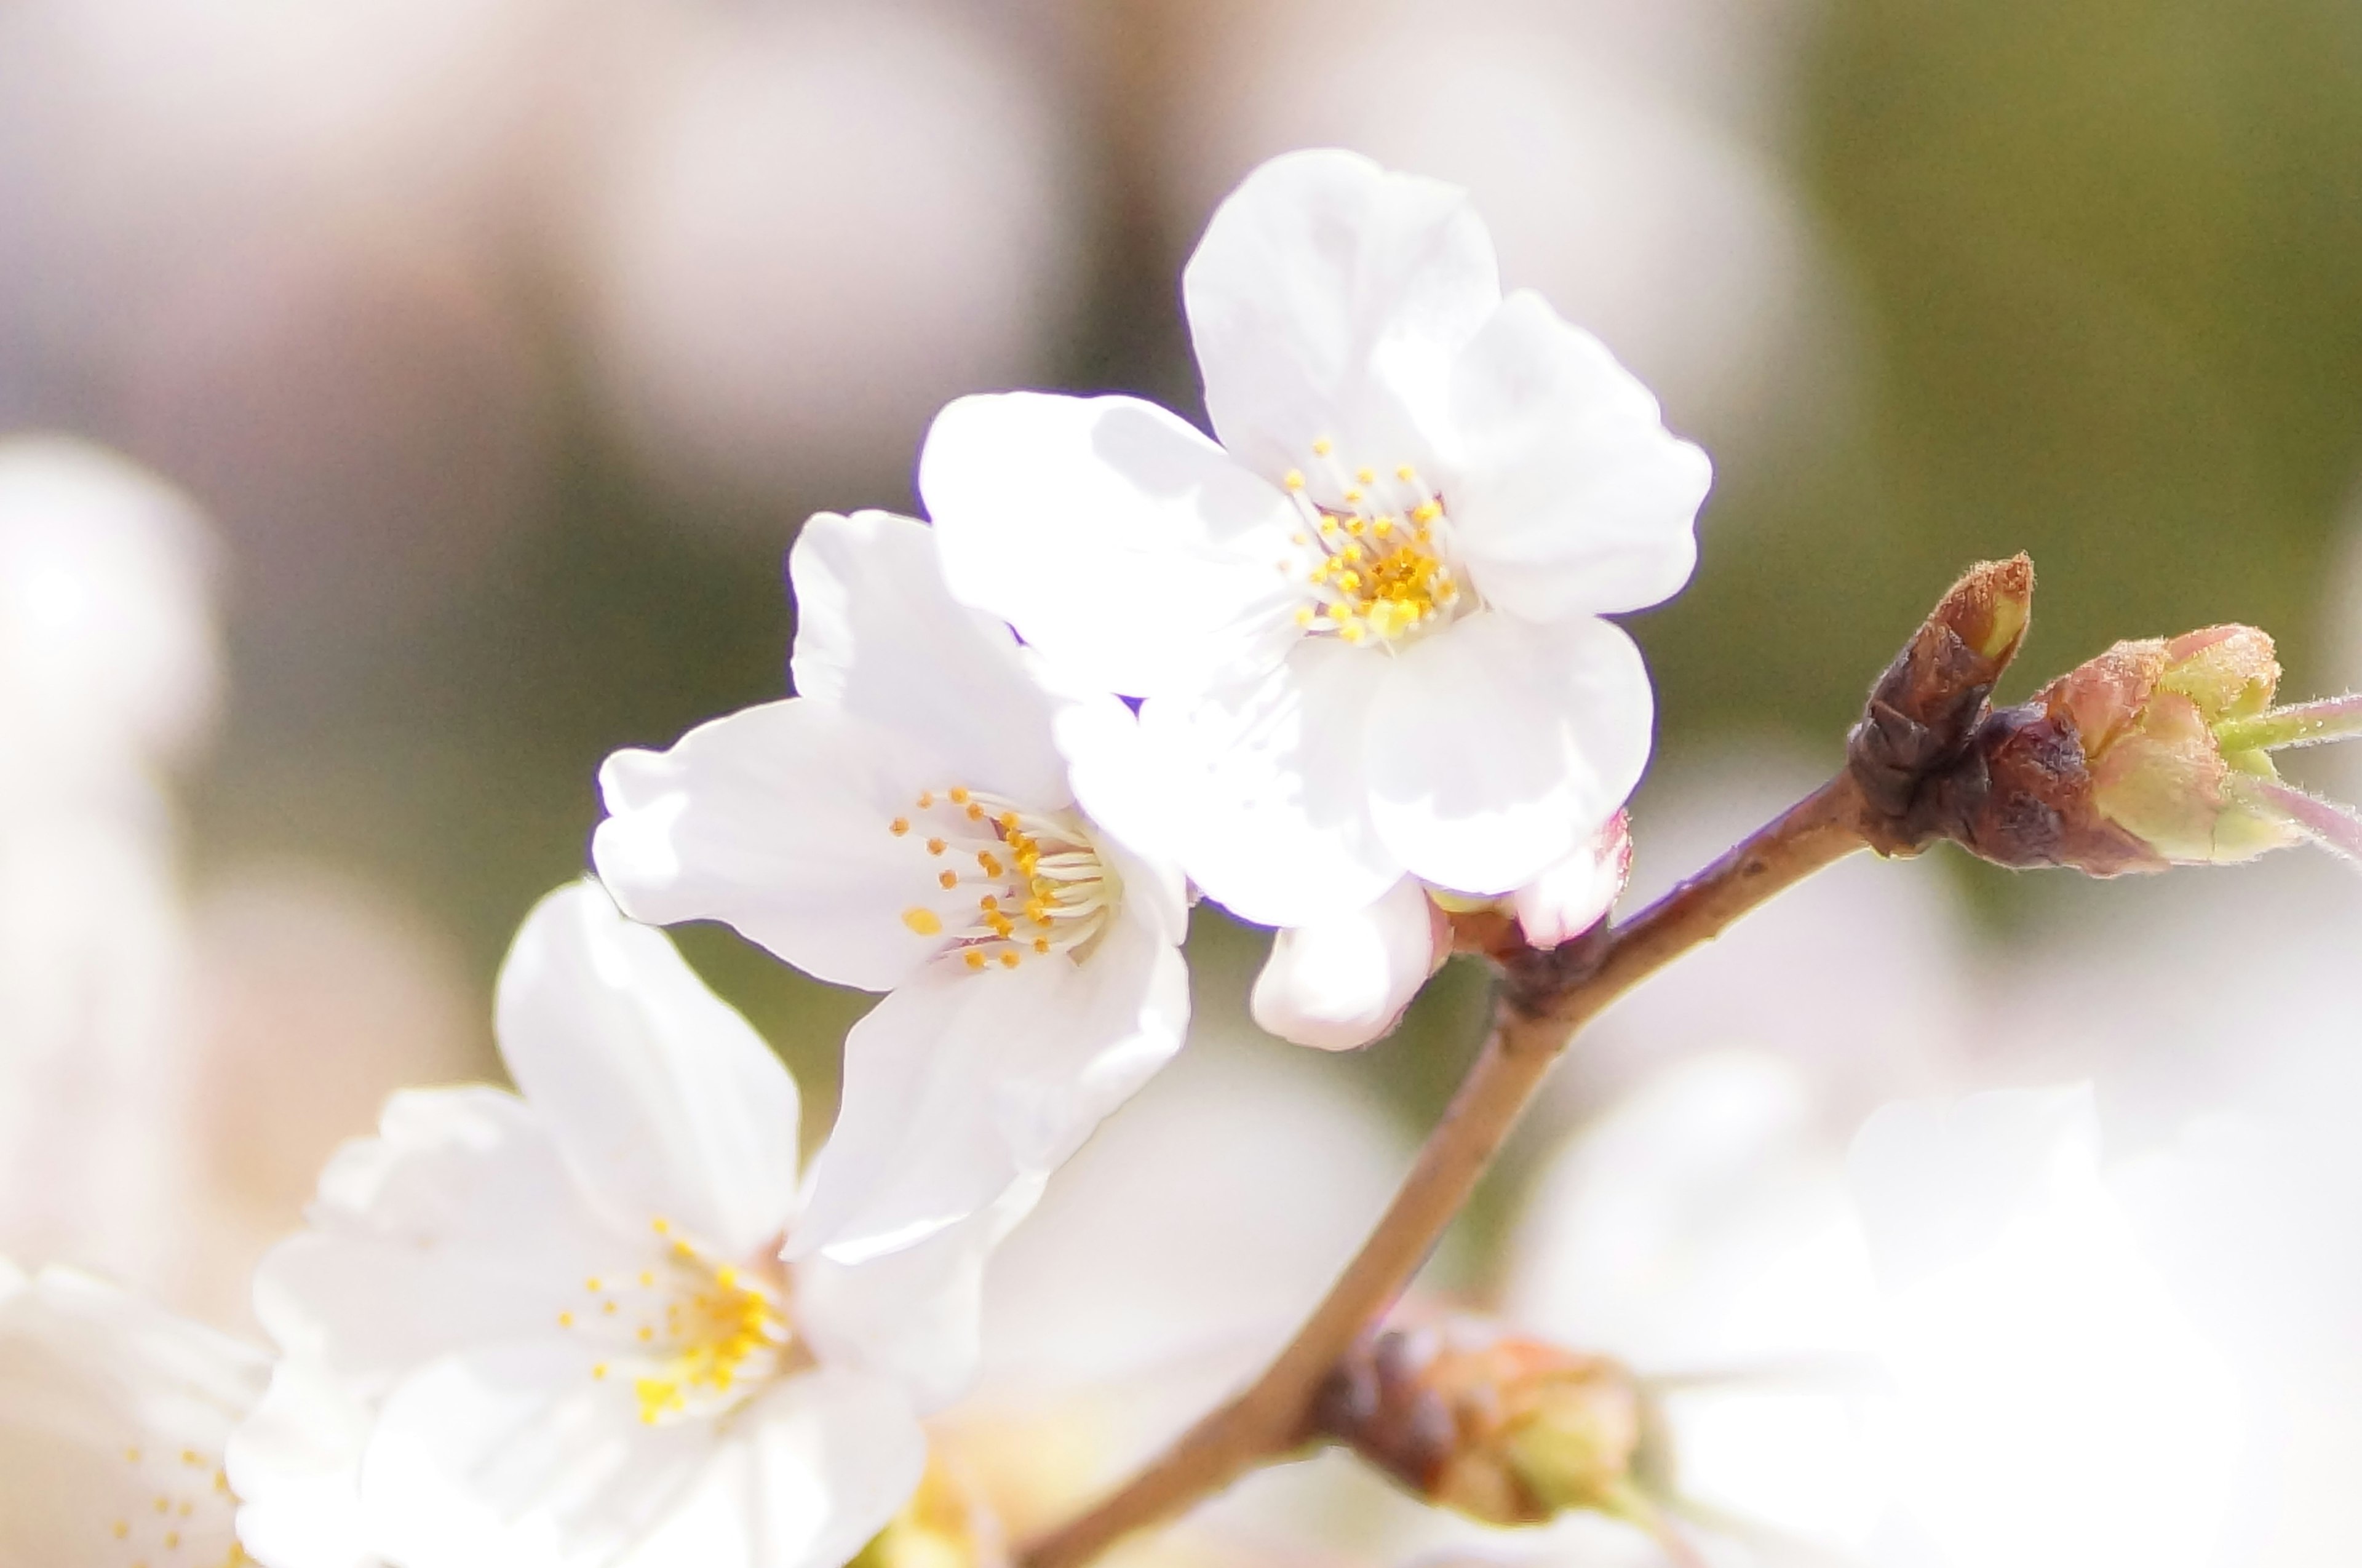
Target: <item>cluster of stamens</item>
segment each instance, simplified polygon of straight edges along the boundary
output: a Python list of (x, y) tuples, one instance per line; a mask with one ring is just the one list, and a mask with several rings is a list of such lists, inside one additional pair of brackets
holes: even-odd
[(659, 1218), (652, 1226), (665, 1251), (661, 1264), (620, 1277), (595, 1275), (584, 1281), (590, 1306), (558, 1314), (559, 1327), (602, 1335), (616, 1345), (615, 1356), (593, 1364), (593, 1379), (604, 1381), (621, 1372), (630, 1375), (641, 1420), (651, 1426), (681, 1416), (719, 1414), (737, 1404), (763, 1383), (791, 1369), (795, 1343), (782, 1303), (785, 1287), (712, 1259)]
[(1441, 502), (1408, 464), (1396, 468), (1387, 478), (1366, 467), (1348, 473), (1335, 457), (1333, 444), (1324, 438), (1313, 444), (1314, 458), (1324, 466), (1330, 492), (1341, 498), (1340, 507), (1315, 502), (1303, 470), (1289, 470), (1283, 482), (1305, 523), (1290, 540), (1304, 554), (1280, 565), (1290, 576), (1301, 572), (1311, 588), (1311, 602), (1297, 611), (1297, 624), (1310, 633), (1332, 635), (1348, 643), (1387, 643), (1450, 617), (1462, 598), (1441, 533), (1450, 526)]
[(124, 1462), (138, 1474), (133, 1487), (148, 1497), (144, 1505), (112, 1521), (109, 1531), (117, 1561), (132, 1568), (241, 1568), (251, 1561), (235, 1536), (234, 1519), (237, 1503), (217, 1458), (189, 1448), (160, 1452), (135, 1444), (123, 1450)]
[(888, 825), (896, 837), (914, 840), (941, 866), (935, 879), (945, 892), (973, 891), (973, 908), (955, 908), (949, 920), (933, 906), (919, 905), (903, 911), (903, 922), (915, 935), (941, 939), (968, 969), (1015, 968), (1029, 958), (1076, 953), (1093, 940), (1111, 919), (1120, 895), (1120, 885), (1086, 829), (1071, 812), (1033, 812), (962, 787), (921, 791), (912, 814), (897, 816)]

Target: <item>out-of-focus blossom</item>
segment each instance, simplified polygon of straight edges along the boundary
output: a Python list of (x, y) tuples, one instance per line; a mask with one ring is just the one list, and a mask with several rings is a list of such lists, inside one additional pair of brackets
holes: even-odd
[(679, 484), (762, 491), (830, 483), (867, 485), (899, 475), (927, 414), (959, 392), (1038, 375), (1076, 298), (1079, 188), (1051, 73), (959, 6), (920, 4), (699, 8), (649, 58), (616, 110), (606, 102), (583, 237), (598, 375), (652, 466)]
[(1110, 696), (1066, 702), (1046, 690), (1007, 628), (955, 603), (944, 590), (930, 529), (907, 518), (870, 513), (812, 519), (789, 557), (800, 614), (792, 666), (799, 696), (709, 723), (664, 753), (618, 752), (601, 773), (609, 816), (593, 845), (601, 874), (630, 913), (657, 922), (718, 917), (817, 977), (890, 993), (848, 1035), (843, 1108), (792, 1242), (794, 1254), (854, 1257), (909, 1245), (988, 1206), (1011, 1186), (1053, 1169), (1179, 1048), (1187, 1013), (1183, 886), (1176, 872), (1109, 830), (1129, 820), (1076, 794), (1098, 756), (1134, 747), (1133, 716)]
[(1246, 919), (1301, 926), (1372, 901), (1406, 875), (1475, 896), (1508, 893), (1570, 855), (1619, 809), (1646, 763), (1653, 701), (1636, 647), (1604, 615), (1656, 602), (1680, 589), (1695, 558), (1692, 527), (1710, 478), (1705, 455), (1664, 431), (1653, 398), (1598, 345), (1529, 292), (1502, 297), (1489, 237), (1460, 191), (1326, 150), (1276, 159), (1252, 175), (1217, 214), (1184, 276), (1184, 290), (1219, 447), (1174, 416), (1140, 401), (1020, 394), (962, 399), (937, 418), (919, 475), (955, 594), (1000, 616), (1074, 678), (1146, 701), (1141, 723), (1173, 779), (1177, 853), (1192, 878)]
[(2101, 1172), (2098, 1124), (2089, 1088), (1985, 1093), (1948, 1105), (1923, 1102), (1886, 1108), (1864, 1125), (1849, 1155), (1849, 1185), (1860, 1205), (1882, 1286), (1884, 1359), (1895, 1393), (1893, 1463), (1899, 1495), (1913, 1521), (1960, 1568), (2190, 1568), (2215, 1561), (2244, 1437), (2240, 1394), (2220, 1353), (2203, 1339), (2147, 1257)]
[(228, 1436), (262, 1397), (270, 1364), (262, 1353), (72, 1270), (51, 1266), (28, 1282), (0, 1263), (0, 1464), (8, 1478), (0, 1491), (0, 1560), (13, 1564), (183, 1564), (190, 1568), (229, 1568), (247, 1561), (236, 1534), (237, 1503), (223, 1463)]
[(293, 1364), (321, 1366), (369, 1412), (361, 1451), (304, 1450), (273, 1427), (234, 1458), (242, 1496), (267, 1515), (287, 1496), (315, 1494), (338, 1463), (354, 1463), (369, 1541), (396, 1561), (565, 1565), (676, 1560), (773, 1568), (843, 1563), (897, 1512), (920, 1479), (926, 1449), (916, 1412), (959, 1391), (976, 1356), (976, 1297), (985, 1252), (1022, 1201), (866, 1270), (777, 1260), (799, 1202), (796, 1086), (745, 1021), (705, 989), (660, 933), (626, 922), (597, 887), (579, 883), (548, 898), (525, 922), (502, 977), (498, 1010), (503, 1058), (524, 1098), (485, 1088), (410, 1091), (391, 1101), (378, 1138), (349, 1145), (326, 1172), (307, 1231), (276, 1251), (258, 1278), (258, 1309)]
[(21, 1256), (94, 1267), (150, 1288), (174, 1284), (182, 1234), (170, 1217), (188, 1177), (186, 956), (171, 829), (160, 791), (164, 771), (205, 733), (218, 680), (206, 580), (208, 537), (193, 507), (149, 475), (100, 450), (60, 440), (0, 442), (0, 720), (9, 759), (0, 773), (0, 1241)]

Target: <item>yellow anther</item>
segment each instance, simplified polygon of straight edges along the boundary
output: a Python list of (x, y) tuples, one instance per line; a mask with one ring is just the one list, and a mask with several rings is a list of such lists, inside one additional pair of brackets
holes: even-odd
[(1376, 536), (1383, 538), (1391, 534), (1395, 526), (1395, 519), (1385, 516), (1381, 516), (1374, 521), (1371, 525), (1372, 531)]
[(1331, 441), (1325, 436), (1317, 439), (1312, 443), (1311, 449), (1314, 455), (1325, 457), (1333, 449)]
[(1411, 515), (1413, 522), (1423, 525), (1431, 524), (1441, 516), (1441, 506), (1436, 502), (1430, 500), (1422, 502), (1412, 510)]
[(557, 1315), (558, 1325), (563, 1328), (571, 1328), (575, 1322), (574, 1315), (570, 1312), (562, 1312)]
[(1358, 505), (1363, 498), (1363, 492), (1358, 489), (1348, 488), (1343, 494), (1343, 498), (1348, 505)]
[(922, 810), (931, 809), (934, 802), (934, 796), (931, 790), (922, 791), (917, 801), (918, 807)]
[(999, 955), (999, 961), (1004, 967), (1012, 969), (1018, 966), (1021, 961), (1019, 953), (1013, 949), (1002, 949)]
[(1362, 485), (1368, 485), (1374, 482), (1374, 471), (1368, 468), (1363, 468), (1356, 470), (1356, 478)]
[(161, 1542), (167, 1550), (177, 1550), (181, 1543), (181, 1535), (177, 1530), (166, 1531)]
[(1302, 607), (1296, 612), (1296, 622), (1301, 627), (1309, 627), (1314, 618), (1314, 611), (1308, 607)]
[(604, 1315), (613, 1316), (618, 1313), (618, 1304), (612, 1299), (602, 1304), (602, 1310)]
[(972, 969), (980, 970), (986, 966), (986, 959), (980, 950), (971, 947), (966, 951), (964, 956), (966, 966)]
[(119, 1520), (113, 1525), (113, 1533), (116, 1539), (120, 1540), (127, 1538), (129, 1531), (128, 1521)]
[(970, 791), (964, 787), (954, 787), (948, 792), (948, 798), (953, 803), (965, 805), (969, 802), (971, 796)]
[(1050, 943), (1047, 938), (1038, 937), (1033, 940), (1032, 944), (1035, 953), (1042, 955), (1047, 955), (1051, 950)]
[[(946, 890), (950, 890), (957, 887), (958, 878), (955, 872), (946, 870), (938, 874), (938, 884)], [(933, 933), (927, 933), (923, 934), (933, 934)]]
[(604, 1288), (602, 1278), (598, 1276), (590, 1276), (586, 1280), (585, 1288), (589, 1293), (599, 1293)]
[(140, 1463), (142, 1456), (142, 1451), (137, 1446), (126, 1448), (125, 1456), (127, 1462), (135, 1464)]
[(643, 1324), (636, 1331), (636, 1338), (642, 1342), (649, 1342), (653, 1341), (655, 1333), (653, 1327)]
[(652, 1272), (643, 1271), (638, 1277), (639, 1286), (644, 1288), (653, 1287), (656, 1282), (656, 1276)]
[(1300, 470), (1292, 469), (1286, 473), (1283, 481), (1285, 488), (1290, 491), (1302, 491), (1307, 483), (1305, 476)]
[(999, 909), (999, 900), (996, 894), (988, 893), (982, 896), (978, 901), (980, 909), (989, 911)]
[(652, 1221), (652, 1230), (657, 1234), (661, 1236), (668, 1233), (671, 1228), (668, 1220), (662, 1218), (657, 1218)]
[(940, 856), (946, 852), (947, 841), (939, 837), (931, 837), (926, 842), (927, 852), (932, 856)]
[(1406, 464), (1398, 467), (1396, 472), (1396, 478), (1405, 482), (1414, 481), (1416, 478), (1416, 471), (1412, 466)]
[(602, 1380), (608, 1375), (609, 1367), (605, 1363), (595, 1364), (591, 1369), (591, 1375), (594, 1379)]
[(889, 830), (896, 837), (907, 834), (911, 829), (911, 823), (908, 818), (898, 816), (889, 823)]
[(984, 820), (986, 814), (982, 807), (972, 802), (966, 806), (966, 815), (971, 822), (980, 822)]
[(990, 877), (999, 878), (1004, 875), (1006, 869), (999, 858), (989, 851), (978, 851), (977, 856), (978, 866)]
[(940, 934), (943, 929), (941, 919), (933, 911), (922, 906), (913, 906), (903, 912), (901, 919), (906, 927), (914, 933), (923, 937), (933, 937)]
[(1014, 811), (1003, 812), (997, 820), (997, 824), (1005, 834), (1015, 834), (1020, 825), (1020, 817)]

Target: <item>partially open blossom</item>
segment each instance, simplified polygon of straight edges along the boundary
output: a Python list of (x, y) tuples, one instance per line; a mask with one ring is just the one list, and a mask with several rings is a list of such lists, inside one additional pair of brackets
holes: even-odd
[[(1014, 1185), (1054, 1167), (1178, 1048), (1187, 1019), (1183, 886), (1176, 872), (1111, 829), (1153, 810), (1131, 806), (1138, 725), (1113, 697), (1066, 700), (1046, 690), (1007, 628), (955, 602), (944, 588), (930, 529), (910, 519), (869, 513), (811, 519), (789, 556), (799, 615), (792, 665), (798, 695), (701, 725), (666, 753), (618, 752), (601, 772), (608, 811), (593, 845), (599, 872), (626, 911), (658, 923), (716, 917), (818, 978), (890, 993), (846, 1039), (843, 1108), (790, 1250), (851, 1258), (911, 1244), (987, 1208)], [(1076, 798), (1083, 776), (1108, 781), (1084, 806)]]
[(696, 1561), (712, 1568), (836, 1568), (878, 1531), (912, 1494), (926, 1459), (919, 1412), (955, 1394), (970, 1373), (982, 1261), (1010, 1211), (988, 1212), (922, 1246), (858, 1268), (778, 1256), (799, 1204), (797, 1088), (745, 1021), (705, 989), (660, 933), (625, 922), (595, 885), (557, 891), (525, 922), (501, 977), (498, 1014), (502, 1057), (522, 1095), (480, 1086), (406, 1092), (389, 1102), (379, 1136), (347, 1146), (326, 1172), (305, 1231), (273, 1253), (258, 1275), (257, 1309), (289, 1357), (321, 1367), (365, 1413), (359, 1453), (303, 1452), (281, 1437), (239, 1456), (248, 1503), (263, 1510), (349, 1463), (370, 1542), (395, 1562), (582, 1567)]
[(1665, 432), (1655, 400), (1602, 347), (1529, 292), (1502, 296), (1490, 239), (1460, 191), (1331, 150), (1277, 158), (1253, 173), (1217, 213), (1184, 276), (1184, 293), (1218, 446), (1170, 414), (1138, 400), (1017, 393), (961, 399), (937, 418), (919, 473), (955, 593), (999, 617), (1079, 681), (1144, 700), (1141, 724), (1184, 806), (1175, 844), (1185, 869), (1209, 895), (1251, 921), (1302, 927), (1368, 904), (1406, 876), (1471, 895), (1506, 895), (1569, 856), (1624, 803), (1650, 753), (1652, 690), (1631, 639), (1602, 616), (1656, 603), (1681, 588), (1694, 564), (1693, 524), (1710, 480), (1704, 454)]
[(262, 1353), (88, 1276), (55, 1266), (28, 1281), (0, 1262), (0, 1561), (15, 1568), (79, 1568), (148, 1563), (156, 1568), (231, 1568), (248, 1561), (236, 1534), (237, 1502), (223, 1463), (229, 1434), (262, 1396), (270, 1364)]
[(2243, 861), (2312, 834), (2351, 852), (2362, 849), (2362, 833), (2345, 812), (2280, 781), (2270, 751), (2337, 734), (2334, 702), (2277, 711), (2270, 706), (2280, 671), (2270, 637), (2255, 628), (2226, 624), (2165, 639), (2122, 642), (2054, 681), (2024, 706), (1994, 715), (1981, 739), (1991, 791), (1969, 818), (1963, 841), (1984, 857), (2011, 865), (2064, 864), (2099, 875)]

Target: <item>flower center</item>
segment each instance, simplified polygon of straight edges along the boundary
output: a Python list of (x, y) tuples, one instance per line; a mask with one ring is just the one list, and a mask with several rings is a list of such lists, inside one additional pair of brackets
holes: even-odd
[(1018, 967), (1024, 960), (1065, 953), (1078, 960), (1112, 919), (1120, 900), (1121, 883), (1077, 815), (1070, 812), (1033, 812), (995, 797), (956, 787), (920, 793), (911, 815), (897, 816), (889, 825), (893, 835), (915, 842), (940, 866), (935, 878), (947, 898), (939, 904), (916, 905), (902, 913), (903, 923), (918, 936), (943, 939), (943, 950), (973, 970)]
[(718, 1417), (742, 1403), (767, 1383), (800, 1369), (809, 1360), (792, 1331), (786, 1309), (787, 1282), (777, 1264), (747, 1270), (717, 1262), (659, 1218), (652, 1227), (663, 1248), (660, 1261), (624, 1276), (593, 1275), (585, 1281), (586, 1308), (559, 1313), (560, 1327), (590, 1335), (611, 1353), (591, 1368), (594, 1379), (630, 1378), (642, 1421), (652, 1426), (691, 1417)]
[(1284, 572), (1305, 579), (1310, 601), (1297, 611), (1297, 623), (1309, 634), (1333, 635), (1349, 644), (1373, 642), (1384, 646), (1451, 619), (1465, 598), (1449, 559), (1449, 521), (1441, 502), (1408, 464), (1386, 474), (1366, 467), (1348, 472), (1324, 438), (1312, 447), (1335, 504), (1315, 502), (1303, 470), (1290, 470), (1282, 481), (1306, 525), (1290, 538), (1299, 554), (1280, 565)]
[(108, 1534), (114, 1543), (112, 1562), (132, 1568), (241, 1568), (251, 1562), (235, 1536), (235, 1516), (237, 1505), (217, 1457), (192, 1448), (159, 1451), (143, 1444), (125, 1448), (122, 1456), (134, 1475), (123, 1491), (135, 1504), (110, 1523)]

